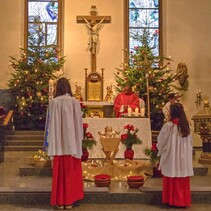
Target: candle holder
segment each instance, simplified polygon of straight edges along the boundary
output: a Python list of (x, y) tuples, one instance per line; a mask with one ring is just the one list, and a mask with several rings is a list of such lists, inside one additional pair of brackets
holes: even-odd
[(200, 89), (198, 92), (197, 90), (196, 97), (196, 101), (195, 102), (197, 107), (200, 107), (201, 106), (202, 98), (202, 93)]

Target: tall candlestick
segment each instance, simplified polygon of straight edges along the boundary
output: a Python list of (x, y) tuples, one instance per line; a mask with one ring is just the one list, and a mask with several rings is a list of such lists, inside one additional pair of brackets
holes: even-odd
[(135, 116), (138, 116), (139, 108), (135, 108)]
[(145, 115), (145, 108), (141, 108), (141, 117), (144, 117)]
[(50, 79), (49, 82), (49, 100), (53, 99), (54, 85), (54, 80)]
[(128, 116), (131, 116), (132, 112), (132, 110), (129, 106), (128, 111)]

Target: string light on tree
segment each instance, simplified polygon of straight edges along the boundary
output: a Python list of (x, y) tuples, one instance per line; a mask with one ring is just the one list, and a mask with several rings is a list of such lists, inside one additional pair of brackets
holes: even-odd
[[(115, 88), (117, 93), (122, 91), (124, 86), (125, 86), (126, 82), (137, 88), (134, 89), (139, 90), (141, 99), (142, 97), (146, 104), (146, 108), (147, 116), (151, 118), (151, 128), (154, 130), (158, 130), (162, 127), (164, 120), (162, 113), (161, 106), (156, 106), (162, 104), (162, 102), (167, 102), (169, 92), (172, 92), (172, 87), (170, 86), (175, 80), (175, 76), (169, 68), (170, 62), (172, 61), (171, 56), (166, 57), (164, 56), (157, 56), (153, 55), (153, 47), (151, 47), (150, 42), (153, 40), (148, 30), (144, 28), (141, 33), (132, 35), (133, 37), (140, 45), (135, 47), (129, 51), (125, 50), (125, 54), (128, 55), (128, 63), (121, 63), (120, 67), (116, 68), (117, 72), (114, 74), (117, 85)], [(159, 79), (159, 83), (157, 82)]]
[[(29, 46), (26, 50), (20, 46), (20, 59), (17, 59), (11, 56), (10, 59), (10, 65), (14, 70), (8, 83), (10, 91), (16, 97), (14, 105), (15, 113), (14, 120), (15, 128), (23, 127), (21, 125), (26, 125), (32, 129), (44, 129), (45, 122), (45, 118), (48, 102), (48, 82), (50, 78), (55, 79), (58, 77), (54, 74), (63, 67), (65, 61), (65, 57), (59, 56), (60, 52), (56, 46), (51, 45), (45, 46), (43, 44), (47, 38), (47, 34), (45, 34), (41, 27), (39, 22), (36, 19), (32, 24), (35, 30), (31, 32), (29, 30), (28, 40)], [(22, 97), (24, 97), (24, 101), (23, 102)]]

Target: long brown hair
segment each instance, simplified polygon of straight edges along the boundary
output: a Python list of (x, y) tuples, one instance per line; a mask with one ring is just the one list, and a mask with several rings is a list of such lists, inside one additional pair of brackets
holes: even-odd
[(71, 97), (72, 96), (73, 96), (70, 84), (68, 80), (64, 77), (63, 77), (59, 79), (56, 84), (56, 88), (55, 97), (59, 96), (64, 95), (67, 93), (69, 93)]
[(178, 103), (175, 103), (170, 106), (170, 113), (171, 119), (169, 120), (172, 120), (178, 118), (178, 130), (181, 132), (182, 136), (182, 137), (186, 137), (190, 134), (190, 130), (189, 123), (188, 121), (185, 113), (182, 104)]

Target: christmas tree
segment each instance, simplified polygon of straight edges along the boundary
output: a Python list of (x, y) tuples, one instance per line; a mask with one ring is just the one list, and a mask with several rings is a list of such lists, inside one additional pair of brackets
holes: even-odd
[(20, 60), (10, 56), (10, 64), (14, 70), (8, 83), (10, 91), (15, 98), (15, 102), (12, 108), (15, 112), (14, 119), (14, 124), (17, 129), (44, 129), (46, 112), (48, 103), (49, 87), (49, 80), (58, 78), (55, 73), (60, 70), (63, 66), (65, 61), (65, 57), (59, 57), (60, 53), (56, 45), (46, 45), (47, 34), (43, 31), (42, 24), (35, 20), (34, 25), (35, 27), (29, 32), (28, 37), (28, 48), (20, 48)]
[[(153, 55), (154, 46), (151, 44), (157, 32), (156, 31), (154, 35), (150, 36), (148, 29), (143, 29), (142, 35), (138, 34), (132, 36), (141, 44), (135, 47), (129, 53), (126, 49), (126, 53), (128, 54), (128, 63), (122, 63), (115, 74), (115, 81), (117, 82), (116, 91), (120, 93), (127, 82), (133, 87), (133, 90), (138, 90), (141, 98), (145, 100), (147, 112), (150, 111), (151, 126), (152, 130), (159, 130), (162, 126), (164, 121), (164, 117), (162, 113), (162, 108), (168, 100), (168, 95), (172, 90), (171, 85), (176, 79), (176, 75), (169, 68), (170, 63), (172, 60), (170, 57), (158, 56)], [(149, 94), (149, 107), (150, 109), (148, 109), (148, 92)]]

